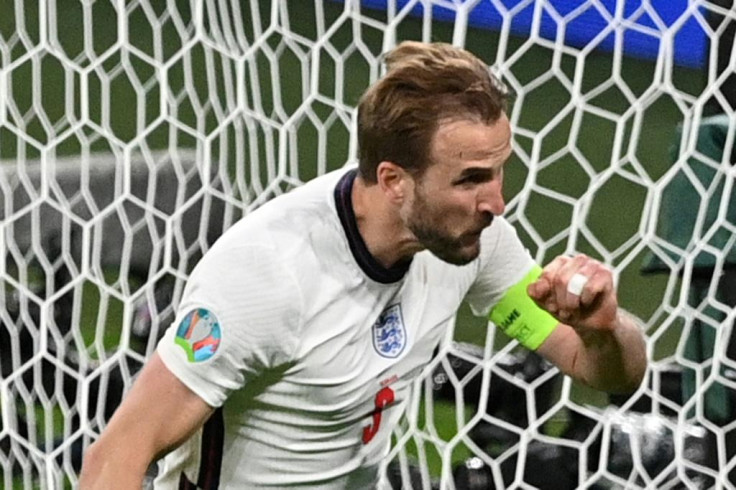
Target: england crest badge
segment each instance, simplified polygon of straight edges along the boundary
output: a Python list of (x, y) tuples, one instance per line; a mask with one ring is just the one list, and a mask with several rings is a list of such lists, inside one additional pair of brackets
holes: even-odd
[(388, 358), (395, 358), (404, 350), (406, 343), (406, 331), (402, 316), (400, 304), (395, 304), (385, 309), (379, 316), (372, 328), (373, 345), (379, 355)]

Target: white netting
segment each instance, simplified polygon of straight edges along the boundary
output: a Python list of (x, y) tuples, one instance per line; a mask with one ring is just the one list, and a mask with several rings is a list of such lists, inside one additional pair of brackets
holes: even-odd
[(450, 42), (467, 47), (494, 67), (516, 95), (511, 112), (516, 152), (507, 169), (508, 214), (539, 261), (580, 250), (603, 260), (615, 269), (622, 305), (643, 320), (652, 361), (645, 386), (630, 400), (610, 398), (577, 386), (461, 312), (454, 338), (465, 343), (449, 343), (417, 385), (413, 407), (397, 431), (387, 472), (405, 488), (597, 487), (700, 488), (734, 486), (736, 356), (730, 340), (736, 300), (733, 205), (734, 79), (733, 29), (736, 16), (730, 1), (498, 0), (368, 1), (242, 0), (5, 0), (0, 5), (0, 248), (5, 259), (0, 262), (0, 485), (51, 488), (76, 484), (81, 451), (100, 431), (171, 317), (188, 272), (222, 230), (262, 202), (349, 160), (354, 151), (353, 108), (363, 90), (381, 74), (380, 53), (403, 39)]

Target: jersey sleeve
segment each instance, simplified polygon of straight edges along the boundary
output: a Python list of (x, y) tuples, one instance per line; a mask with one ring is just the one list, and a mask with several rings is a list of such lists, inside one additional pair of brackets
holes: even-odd
[(194, 269), (185, 289), (175, 320), (158, 344), (157, 351), (165, 364), (182, 382), (211, 406), (216, 407), (222, 405), (230, 393), (243, 387), (267, 369), (291, 362), (297, 343), (301, 295), (297, 282), (270, 247), (249, 245), (244, 246), (213, 248)]
[(504, 218), (496, 218), (493, 225), (483, 234), (481, 248), (482, 252), (477, 276), (466, 296), (466, 300), (475, 315), (487, 317), (508, 335), (518, 340), (525, 346), (533, 350), (537, 349), (557, 326), (558, 322), (553, 316), (536, 305), (526, 292), (526, 287), (540, 275), (541, 270), (522, 243), (513, 227)]

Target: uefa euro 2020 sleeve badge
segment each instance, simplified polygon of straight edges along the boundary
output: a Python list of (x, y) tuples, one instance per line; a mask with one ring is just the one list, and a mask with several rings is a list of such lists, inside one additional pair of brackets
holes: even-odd
[(190, 311), (181, 321), (177, 329), (175, 340), (176, 344), (182, 347), (185, 351), (189, 362), (201, 362), (213, 357), (219, 346), (221, 339), (221, 328), (215, 314), (208, 310), (203, 308), (198, 308)]

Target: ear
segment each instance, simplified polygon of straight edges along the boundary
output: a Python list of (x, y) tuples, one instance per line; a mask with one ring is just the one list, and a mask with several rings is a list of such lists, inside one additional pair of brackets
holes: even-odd
[(390, 161), (382, 161), (378, 166), (376, 170), (377, 182), (383, 192), (391, 202), (402, 203), (414, 184), (412, 176), (404, 169), (400, 166)]

